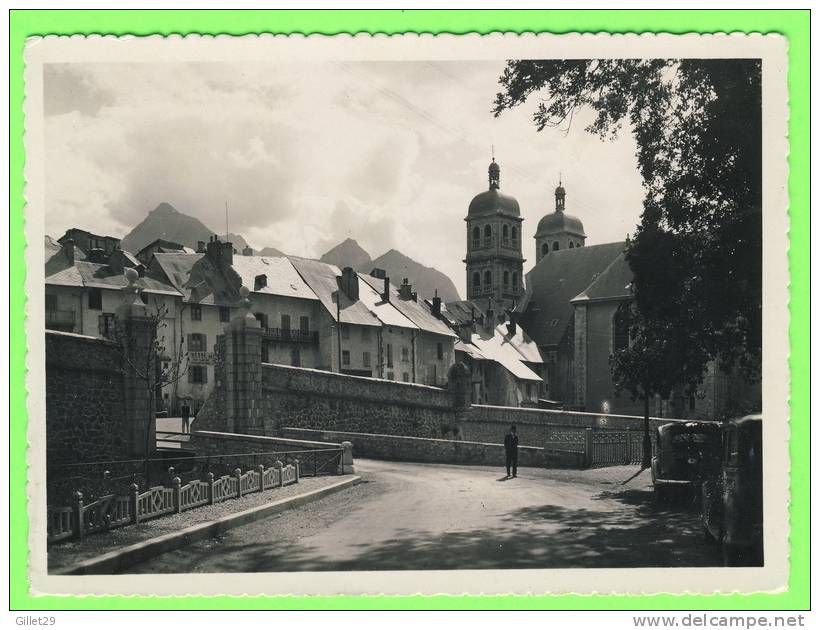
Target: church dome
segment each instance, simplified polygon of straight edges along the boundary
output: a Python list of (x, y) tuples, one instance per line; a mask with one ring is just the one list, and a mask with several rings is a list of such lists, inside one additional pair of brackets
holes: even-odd
[(544, 234), (563, 232), (579, 236), (586, 237), (584, 230), (582, 221), (578, 218), (561, 211), (557, 211), (543, 217), (539, 222), (537, 227), (536, 236)]
[(500, 213), (517, 217), (520, 216), (520, 209), (519, 204), (514, 197), (501, 193), (496, 189), (490, 189), (475, 196), (469, 205), (468, 218), (471, 218), (494, 215)]

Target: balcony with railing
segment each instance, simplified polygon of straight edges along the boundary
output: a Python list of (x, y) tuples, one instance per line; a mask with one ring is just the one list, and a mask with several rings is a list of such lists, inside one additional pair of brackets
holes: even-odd
[(297, 329), (277, 328), (271, 328), (267, 327), (263, 329), (263, 336), (265, 339), (278, 341), (289, 342), (313, 344), (318, 343), (318, 331), (313, 331)]
[(58, 330), (73, 330), (75, 324), (76, 318), (75, 312), (71, 310), (66, 310), (55, 309), (51, 310), (46, 310), (46, 328)]

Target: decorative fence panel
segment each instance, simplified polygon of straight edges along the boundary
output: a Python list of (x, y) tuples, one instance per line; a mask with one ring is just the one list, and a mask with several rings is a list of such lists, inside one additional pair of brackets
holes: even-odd
[(282, 484), (283, 486), (298, 482), (297, 465), (292, 465), (290, 464), (282, 468), (281, 472), (282, 478)]
[[(643, 431), (600, 428), (566, 427), (548, 427), (545, 445), (545, 451), (583, 455), (584, 466), (589, 467), (619, 465), (636, 465), (641, 463), (643, 458)], [(654, 432), (649, 432), (653, 454), (656, 440)]]
[(272, 468), (267, 468), (263, 474), (263, 485), (264, 489), (272, 488), (273, 487), (277, 487), (281, 485), (281, 470), (271, 467)]
[(129, 497), (125, 496), (109, 495), (82, 507), (81, 523), (84, 533), (93, 533), (114, 528), (131, 522), (131, 514)]
[(202, 481), (196, 480), (180, 488), (180, 511), (191, 509), (209, 503), (210, 499), (210, 483), (206, 481)]
[(214, 481), (213, 490), (213, 502), (217, 503), (236, 496), (237, 495), (236, 478), (231, 476), (225, 475)]
[(49, 542), (54, 542), (70, 538), (75, 535), (74, 510), (70, 507), (48, 507), (47, 537)]
[(175, 510), (174, 501), (174, 489), (161, 486), (155, 486), (137, 496), (138, 521), (146, 520), (170, 513)]
[(252, 492), (257, 492), (261, 490), (261, 476), (259, 472), (255, 471), (249, 471), (240, 476), (240, 487), (242, 495)]

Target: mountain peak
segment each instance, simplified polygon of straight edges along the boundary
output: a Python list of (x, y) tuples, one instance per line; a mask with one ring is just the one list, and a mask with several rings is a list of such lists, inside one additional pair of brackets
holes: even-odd
[(325, 253), (320, 260), (323, 262), (335, 265), (341, 268), (350, 267), (361, 270), (366, 269), (369, 273), (372, 260), (368, 252), (359, 245), (355, 239), (348, 238), (343, 241)]
[(161, 202), (157, 207), (152, 210), (150, 214), (155, 214), (153, 213), (162, 214), (175, 214), (179, 212), (170, 204), (166, 202)]

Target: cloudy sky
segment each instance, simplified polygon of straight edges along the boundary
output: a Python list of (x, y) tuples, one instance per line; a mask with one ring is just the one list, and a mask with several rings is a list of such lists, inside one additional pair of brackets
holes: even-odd
[(643, 193), (636, 168), (634, 143), (628, 133), (605, 143), (583, 131), (589, 116), (576, 116), (572, 128), (537, 131), (531, 121), (533, 103), (494, 119), (491, 109), (503, 62), (388, 62), (303, 64), (51, 64), (45, 70), (47, 233), (58, 238), (69, 226), (122, 236), (163, 200), (220, 232), (224, 231), (224, 203), (230, 204), (230, 231), (241, 233), (253, 247), (273, 246), (292, 254), (316, 257), (346, 237), (354, 237), (374, 258), (393, 248), (449, 274), (464, 295), (464, 217), (472, 196), (486, 189), (491, 146), (502, 169), (501, 190), (518, 198), (524, 218), (525, 270), (534, 262), (533, 236), (538, 219), (554, 208), (553, 194), (560, 172), (567, 192), (567, 211), (583, 219), (589, 245), (623, 239), (638, 223)]

